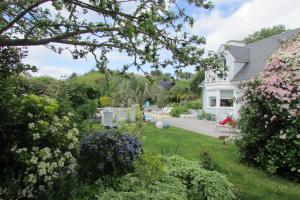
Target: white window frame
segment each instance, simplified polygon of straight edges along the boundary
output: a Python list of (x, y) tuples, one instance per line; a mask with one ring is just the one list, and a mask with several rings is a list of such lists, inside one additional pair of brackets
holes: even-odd
[[(228, 108), (233, 109), (234, 107), (234, 90), (220, 90), (219, 95), (219, 100), (220, 98), (219, 103), (220, 104), (219, 107), (222, 108)], [(221, 91), (232, 91), (233, 95), (232, 100), (232, 106), (231, 107), (229, 106), (230, 107), (224, 106), (221, 105), (221, 100), (224, 99), (231, 99), (229, 98), (221, 98)]]
[[(208, 105), (207, 103), (208, 106), (206, 107), (211, 108), (217, 108), (218, 106), (218, 102), (217, 98), (218, 100), (217, 96), (212, 96), (213, 95), (209, 96), (208, 97), (208, 103), (207, 101)], [(211, 106), (210, 104), (210, 100), (211, 96), (213, 98), (215, 98), (216, 102), (216, 105), (215, 106)]]

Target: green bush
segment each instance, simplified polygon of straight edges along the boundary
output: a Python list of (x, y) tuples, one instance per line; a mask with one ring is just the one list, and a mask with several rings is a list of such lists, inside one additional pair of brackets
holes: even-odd
[(202, 104), (200, 98), (199, 100), (189, 101), (185, 101), (180, 103), (181, 105), (183, 104), (184, 106), (185, 104), (188, 109), (200, 109), (202, 108)]
[(161, 176), (158, 182), (148, 185), (140, 184), (140, 179), (132, 174), (128, 174), (120, 179), (120, 183), (116, 189), (108, 188), (96, 196), (100, 199), (121, 200), (153, 200), (153, 199), (158, 200), (187, 200), (186, 188), (184, 184), (178, 179), (167, 174)]
[(204, 151), (200, 153), (200, 163), (201, 167), (205, 169), (210, 171), (214, 171), (218, 169), (218, 167), (216, 163), (214, 163), (210, 154), (208, 151)]
[(113, 187), (103, 187), (102, 182), (97, 182), (89, 186), (84, 186), (76, 191), (72, 199), (89, 199), (81, 194), (85, 194), (94, 198), (116, 200), (139, 200), (141, 199), (150, 200), (230, 200), (235, 199), (232, 184), (229, 183), (224, 176), (217, 172), (213, 171), (208, 171), (200, 168), (198, 162), (194, 161), (190, 161), (178, 156), (164, 157), (154, 156), (150, 154), (147, 154), (142, 157), (142, 161), (136, 165), (137, 168), (135, 173), (128, 174), (114, 181), (117, 184)]
[(178, 104), (175, 104), (175, 106), (173, 106), (173, 108), (170, 113), (170, 115), (174, 117), (178, 117), (182, 114), (188, 113), (188, 110), (191, 109), (200, 109), (202, 105), (200, 100), (196, 100), (192, 101), (183, 101)]
[(181, 157), (177, 156), (173, 156), (166, 158), (166, 166), (167, 170), (170, 175), (180, 179), (180, 180), (184, 182), (187, 188), (188, 199), (195, 200), (207, 200), (205, 199), (214, 200), (231, 200), (236, 198), (233, 191), (233, 185), (227, 181), (225, 176), (215, 171), (208, 171), (202, 168), (200, 168), (198, 162), (194, 161), (187, 160)]
[(111, 105), (111, 101), (109, 97), (107, 96), (103, 96), (99, 98), (99, 102), (100, 106), (105, 107), (107, 107)]
[(214, 118), (212, 118), (212, 114), (210, 113), (205, 113), (205, 119), (209, 121), (210, 121)]
[(5, 154), (1, 154), (1, 162), (5, 166), (1, 171), (1, 189), (7, 192), (0, 194), (5, 196), (0, 197), (12, 199), (29, 198), (40, 199), (46, 192), (50, 196), (58, 197), (66, 195), (65, 190), (62, 194), (60, 188), (74, 176), (76, 172), (77, 162), (75, 158), (78, 147), (78, 131), (72, 120), (73, 113), (59, 113), (59, 104), (54, 100), (48, 97), (41, 97), (34, 95), (24, 95), (23, 97), (14, 97), (20, 100), (19, 113), (15, 113), (17, 121), (15, 121), (7, 131), (12, 130), (8, 138), (3, 137), (1, 142), (5, 142), (10, 149), (4, 149)]
[(170, 113), (171, 116), (175, 117), (179, 117), (180, 115), (188, 112), (188, 108), (186, 106), (178, 105), (174, 107), (173, 107)]
[(239, 128), (241, 132), (238, 138), (237, 144), (239, 148), (240, 158), (243, 162), (256, 166), (263, 169), (272, 174), (277, 174), (300, 182), (300, 164), (299, 160), (300, 156), (300, 89), (299, 75), (300, 57), (299, 51), (300, 45), (300, 33), (297, 37), (284, 43), (272, 57), (259, 77), (242, 85), (243, 91), (242, 101), (243, 106), (240, 112), (241, 117), (238, 123)]
[(156, 155), (148, 154), (150, 153), (144, 153), (134, 164), (135, 172), (142, 182), (146, 184), (147, 185), (154, 183), (161, 177), (164, 171), (164, 165), (160, 156)]
[(215, 121), (216, 119), (214, 115), (213, 114), (202, 111), (203, 112), (196, 117), (200, 120), (202, 120)]

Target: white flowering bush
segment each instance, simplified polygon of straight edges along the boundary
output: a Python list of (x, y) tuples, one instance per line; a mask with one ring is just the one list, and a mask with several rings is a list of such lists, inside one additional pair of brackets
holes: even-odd
[[(7, 177), (5, 182), (1, 182), (1, 192), (0, 197), (12, 199), (30, 198), (35, 199), (39, 199), (47, 193), (59, 193), (60, 183), (66, 181), (76, 173), (77, 162), (75, 157), (78, 150), (79, 142), (77, 137), (79, 133), (72, 119), (73, 113), (59, 113), (59, 104), (54, 100), (47, 97), (42, 97), (34, 95), (24, 95), (22, 98), (22, 106), (20, 114), (24, 117), (19, 117), (20, 128), (22, 128), (11, 143), (11, 147), (9, 150), (10, 162), (7, 162), (2, 175)], [(14, 180), (14, 184), (11, 184), (11, 180)]]
[(243, 95), (241, 99), (243, 104), (241, 111), (241, 118), (239, 122), (239, 127), (241, 130), (240, 138), (237, 142), (239, 148), (241, 160), (264, 169), (273, 174), (279, 174), (298, 181), (300, 180), (300, 86), (300, 33), (292, 39), (284, 42), (277, 51), (273, 54), (264, 71), (255, 79), (248, 82), (243, 85)]

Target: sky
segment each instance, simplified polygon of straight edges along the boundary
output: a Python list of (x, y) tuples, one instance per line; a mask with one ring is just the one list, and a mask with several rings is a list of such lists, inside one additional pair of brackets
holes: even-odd
[[(212, 0), (215, 6), (213, 10), (203, 12), (203, 10), (189, 8), (190, 14), (197, 20), (193, 27), (188, 29), (190, 33), (206, 37), (206, 44), (202, 47), (207, 51), (212, 50), (216, 51), (222, 43), (232, 39), (236, 40), (240, 40), (252, 33), (264, 27), (271, 27), (275, 25), (282, 24), (291, 29), (300, 28), (300, 0), (216, 0)], [(44, 47), (29, 47), (28, 57), (24, 59), (24, 63), (29, 63), (38, 67), (38, 72), (33, 74), (35, 76), (45, 75), (59, 78), (70, 75), (74, 72), (78, 74), (82, 74), (89, 71), (95, 67), (95, 62), (92, 58), (73, 60), (72, 56), (67, 52), (59, 55)], [(124, 54), (120, 54), (117, 50), (109, 53), (109, 62), (108, 67), (111, 69), (121, 69), (124, 64), (128, 63), (131, 59)], [(173, 73), (174, 71), (171, 67), (163, 70), (165, 72)], [(150, 71), (151, 69), (145, 65), (144, 71)], [(195, 68), (189, 68), (185, 71), (193, 72)], [(132, 67), (131, 72), (139, 73)]]

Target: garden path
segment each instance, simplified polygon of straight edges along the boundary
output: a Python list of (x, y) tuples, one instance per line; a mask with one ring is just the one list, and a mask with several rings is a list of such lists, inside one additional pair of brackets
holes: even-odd
[(183, 129), (195, 132), (201, 134), (209, 135), (210, 136), (214, 137), (225, 136), (230, 135), (229, 129), (225, 128), (217, 128), (217, 131), (216, 128), (216, 123), (218, 123), (214, 121), (198, 120), (199, 119), (181, 118), (167, 117), (162, 120), (167, 122), (172, 126)]

